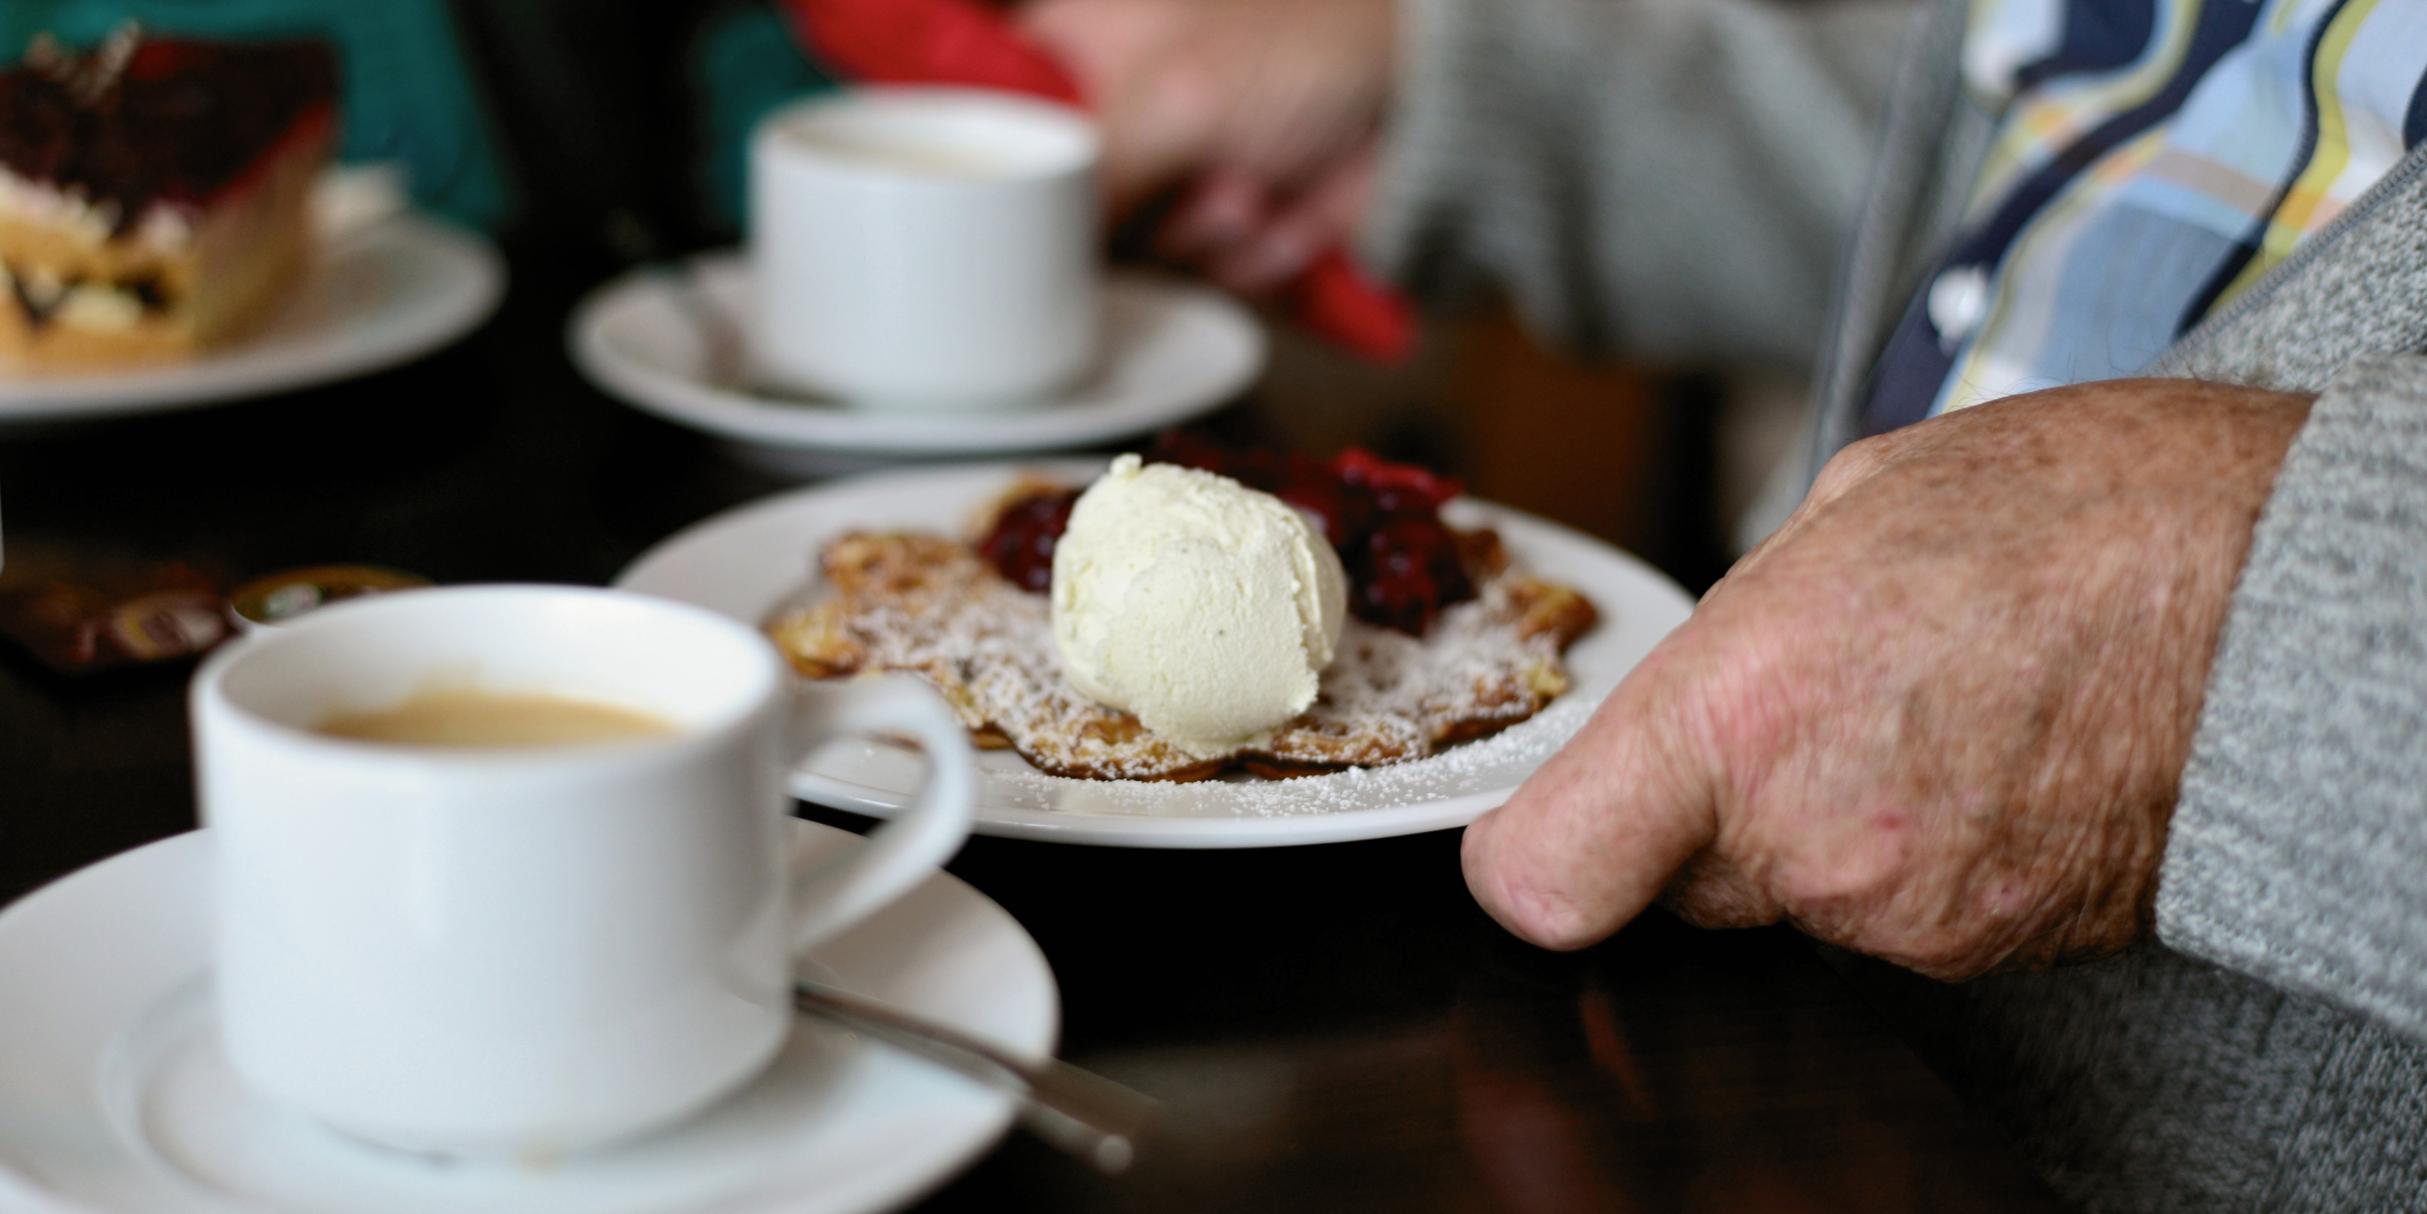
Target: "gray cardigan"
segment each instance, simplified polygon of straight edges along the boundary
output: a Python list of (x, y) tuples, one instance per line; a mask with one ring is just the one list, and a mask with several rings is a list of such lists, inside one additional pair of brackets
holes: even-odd
[[(2063, 1196), (2092, 1209), (2427, 1210), (2427, 352), (2427, 149), (2421, 149), (2265, 279), (2180, 341), (2150, 371), (2322, 393), (2261, 518), (2222, 636), (2161, 872), (2157, 942), (2098, 964), (1941, 987), (1858, 965), (1966, 1092), (1996, 1113)], [(1959, 87), (1962, 5), (1855, 0), (1778, 6), (1750, 0), (1404, 0), (1402, 93), (1385, 140), (1384, 179), (1362, 251), (1380, 271), (1427, 293), (1485, 280), (1510, 293), (1532, 326), (1578, 350), (1781, 360), (1820, 353), (1805, 479), (1853, 433), (1863, 383), (1889, 329), (1948, 238), (1992, 125)]]

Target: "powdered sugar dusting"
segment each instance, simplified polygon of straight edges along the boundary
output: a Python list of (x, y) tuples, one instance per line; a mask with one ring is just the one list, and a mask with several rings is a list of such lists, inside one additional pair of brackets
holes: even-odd
[(1512, 788), (1572, 738), (1597, 705), (1580, 697), (1567, 697), (1530, 719), (1495, 735), (1418, 760), (1281, 779), (1235, 776), (1208, 783), (1085, 780), (1052, 775), (1025, 767), (991, 770), (986, 775), (988, 803), (1008, 809), (1049, 810), (1083, 807), (1091, 813), (1170, 818), (1276, 818), (1318, 816), (1384, 806), (1419, 806), (1470, 794), (1477, 788)]

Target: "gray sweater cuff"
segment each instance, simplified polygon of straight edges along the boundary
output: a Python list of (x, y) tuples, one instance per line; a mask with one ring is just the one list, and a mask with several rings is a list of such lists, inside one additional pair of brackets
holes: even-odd
[(2398, 355), (2352, 364), (2329, 385), (2288, 454), (2254, 536), (2221, 637), (2161, 871), (2157, 910), (2159, 937), (2178, 950), (2363, 1013), (2412, 1036), (2427, 1038), (2427, 355)]

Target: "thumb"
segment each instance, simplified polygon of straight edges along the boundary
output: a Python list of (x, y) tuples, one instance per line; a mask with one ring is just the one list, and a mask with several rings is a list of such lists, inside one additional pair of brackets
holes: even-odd
[(1600, 941), (1628, 922), (1655, 900), (1685, 863), (1712, 843), (1716, 835), (1715, 784), (1688, 716), (1694, 695), (1677, 674), (1679, 633), (1671, 635), (1613, 692), (1582, 730), (1516, 791), (1507, 804), (1470, 824), (1463, 838), (1462, 857), (1467, 884), (1482, 907), (1515, 935), (1549, 949), (1576, 949)]

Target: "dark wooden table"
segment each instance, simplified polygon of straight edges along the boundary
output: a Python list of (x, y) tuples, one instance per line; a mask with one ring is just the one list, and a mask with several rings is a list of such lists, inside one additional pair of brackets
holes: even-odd
[[(952, 868), (1014, 913), (1041, 942), (1064, 988), (1066, 1055), (1167, 1101), (1170, 1118), (1133, 1173), (1109, 1181), (1017, 1136), (930, 1198), (932, 1210), (2035, 1210), (2054, 1206), (1995, 1131), (1965, 1109), (1805, 943), (1785, 932), (1698, 933), (1656, 914), (1581, 955), (1546, 955), (1505, 936), (1473, 906), (1458, 876), (1455, 832), (1368, 843), (1244, 852), (1154, 852), (973, 839)], [(229, 578), (330, 560), (390, 563), (446, 580), (608, 581), (639, 550), (680, 525), (785, 485), (699, 439), (614, 406), (575, 376), (562, 354), (561, 316), (589, 271), (527, 256), (502, 315), (466, 345), (377, 378), (264, 402), (47, 432), (0, 431), (0, 490), (10, 576), (61, 563), (179, 558)], [(63, 681), (0, 654), (0, 902), (111, 854), (194, 825), (182, 669)]]

